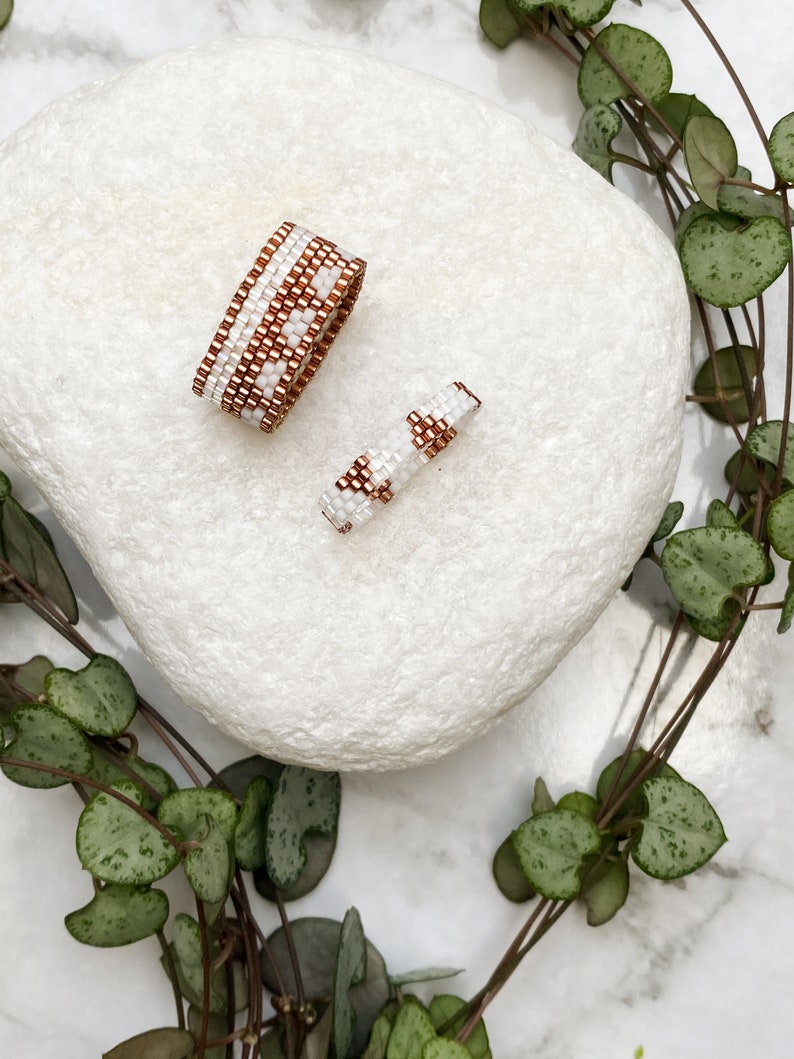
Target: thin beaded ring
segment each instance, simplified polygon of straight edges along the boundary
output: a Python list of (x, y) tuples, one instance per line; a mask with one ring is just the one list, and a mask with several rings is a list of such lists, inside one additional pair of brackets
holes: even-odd
[(416, 471), (442, 451), (457, 434), (457, 427), (481, 407), (481, 401), (462, 382), (453, 382), (426, 403), (411, 412), (374, 445), (366, 449), (321, 497), (319, 502), (322, 513), (340, 533), (346, 533), (365, 522), (394, 497)]
[(268, 433), (276, 430), (317, 370), (355, 303), (365, 275), (366, 261), (351, 256), (335, 244), (290, 222), (284, 222), (261, 250), (257, 260), (236, 293), (196, 373), (192, 391), (220, 406), (223, 410)]

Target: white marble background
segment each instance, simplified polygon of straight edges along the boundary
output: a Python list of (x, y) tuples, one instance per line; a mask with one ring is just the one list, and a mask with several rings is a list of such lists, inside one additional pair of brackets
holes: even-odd
[[(558, 924), (491, 1008), (487, 1018), (495, 1059), (629, 1059), (641, 1044), (648, 1059), (676, 1056), (784, 1058), (793, 1052), (794, 832), (786, 813), (794, 795), (791, 641), (774, 637), (772, 616), (755, 621), (673, 762), (715, 803), (731, 840), (707, 868), (677, 885), (635, 878), (628, 905), (614, 922), (595, 931), (575, 909)], [(486, 739), (435, 766), (397, 774), (345, 777), (340, 848), (332, 871), (319, 889), (293, 910), (340, 917), (354, 903), (393, 973), (437, 963), (467, 968), (453, 988), (465, 995), (475, 991), (525, 915), (502, 899), (490, 881), (490, 856), (503, 835), (526, 815), (534, 777), (541, 771), (555, 794), (592, 784), (601, 766), (617, 753), (658, 652), (662, 634), (650, 624), (668, 612), (649, 572), (643, 572), (630, 599), (622, 595), (540, 691)], [(163, 50), (239, 35), (284, 35), (366, 51), (466, 87), (518, 114), (563, 143), (570, 143), (577, 118), (575, 90), (568, 68), (551, 52), (523, 42), (500, 54), (478, 36), (476, 0), (191, 0), (102, 3), (96, 0), (18, 0), (13, 22), (0, 39), (0, 136), (10, 133), (54, 97)], [(89, 1059), (136, 1032), (173, 1021), (171, 996), (149, 941), (119, 952), (87, 949), (72, 941), (62, 926), (63, 915), (88, 900), (90, 888), (73, 852), (78, 803), (69, 791), (27, 792), (4, 782), (0, 784), (0, 913), (4, 927), (0, 952), (0, 1055), (42, 1059)], [(794, 107), (794, 65), (790, 61), (794, 13), (776, 0), (700, 0), (699, 4), (740, 72), (767, 126)], [(658, 33), (673, 57), (676, 90), (696, 90), (723, 116), (740, 139), (742, 160), (762, 173), (749, 125), (691, 21), (676, 0), (647, 0), (643, 10), (618, 0), (612, 16)], [(70, 543), (63, 539), (61, 551), (83, 599), (89, 638), (124, 661), (144, 694), (160, 705), (215, 764), (221, 765), (245, 753), (177, 703), (138, 652)], [(677, 496), (686, 501), (689, 519), (701, 522), (708, 497), (719, 494), (722, 449), (701, 450), (722, 436), (692, 413)], [(16, 608), (0, 608), (0, 660), (19, 660), (40, 651), (76, 669), (80, 660)], [(770, 299), (772, 350), (782, 336), (783, 300)], [(22, 500), (36, 505), (33, 489), (6, 462)], [(13, 223), (13, 203), (5, 202), (2, 223)], [(639, 197), (647, 190), (639, 181), (623, 185)], [(177, 883), (168, 885), (175, 904), (184, 896)], [(271, 910), (262, 904), (262, 921), (276, 926)]]

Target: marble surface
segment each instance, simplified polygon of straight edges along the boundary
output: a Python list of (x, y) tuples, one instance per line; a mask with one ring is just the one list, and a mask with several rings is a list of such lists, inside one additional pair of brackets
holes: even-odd
[[(575, 909), (558, 924), (492, 1006), (487, 1017), (495, 1059), (630, 1058), (641, 1044), (646, 1056), (788, 1057), (794, 1021), (790, 1000), (794, 902), (794, 835), (784, 812), (794, 793), (794, 728), (790, 708), (794, 677), (790, 640), (775, 638), (773, 618), (761, 616), (750, 628), (676, 754), (676, 767), (705, 790), (722, 817), (730, 841), (706, 869), (676, 885), (635, 878), (627, 906), (614, 922), (594, 932)], [(599, 768), (618, 751), (660, 650), (669, 608), (649, 569), (641, 571), (631, 595), (617, 597), (598, 624), (534, 696), (484, 739), (435, 766), (388, 774), (345, 776), (339, 850), (330, 875), (294, 912), (337, 916), (354, 903), (393, 973), (433, 963), (467, 968), (453, 988), (464, 995), (473, 993), (523, 920), (523, 911), (502, 901), (489, 880), (489, 858), (503, 835), (526, 815), (533, 779), (542, 772), (554, 794), (593, 783)], [(13, 23), (0, 38), (0, 136), (10, 132), (57, 95), (163, 50), (217, 38), (274, 34), (364, 50), (467, 87), (525, 118), (564, 144), (571, 140), (578, 110), (569, 71), (555, 54), (523, 42), (500, 54), (478, 37), (475, 0), (438, 0), (432, 5), (400, 0), (232, 0), (104, 5), (91, 0), (19, 0)], [(73, 853), (77, 801), (69, 791), (32, 792), (1, 783), (3, 834), (0, 876), (4, 928), (0, 966), (0, 1050), (6, 1055), (87, 1059), (133, 1033), (172, 1021), (171, 1000), (152, 945), (146, 942), (120, 952), (82, 948), (62, 928), (63, 915), (88, 900), (90, 886)], [(757, 0), (750, 13), (736, 0), (702, 0), (698, 5), (729, 52), (768, 127), (794, 104), (790, 43), (794, 17), (774, 0)], [(72, 545), (58, 533), (63, 558), (80, 591), (89, 639), (125, 662), (138, 685), (219, 766), (245, 753), (175, 701), (139, 653)], [(762, 172), (750, 129), (691, 21), (675, 0), (660, 0), (642, 9), (618, 0), (612, 17), (638, 23), (661, 36), (672, 55), (678, 90), (698, 89), (740, 137), (742, 161)], [(694, 412), (688, 415), (684, 462), (674, 495), (684, 500), (692, 523), (702, 520), (706, 501), (720, 491), (720, 468), (731, 442)], [(1, 660), (19, 660), (39, 651), (76, 668), (80, 659), (15, 607), (0, 608)], [(784, 303), (773, 294), (769, 306), (771, 369), (778, 369)], [(677, 671), (670, 702), (705, 652), (696, 644)], [(22, 501), (41, 511), (31, 487), (5, 462)], [(175, 909), (186, 896), (178, 881), (168, 884)], [(639, 198), (647, 191), (643, 179), (621, 185)], [(262, 923), (275, 926), (274, 913), (262, 905)], [(3, 223), (13, 223), (13, 203), (5, 202)]]

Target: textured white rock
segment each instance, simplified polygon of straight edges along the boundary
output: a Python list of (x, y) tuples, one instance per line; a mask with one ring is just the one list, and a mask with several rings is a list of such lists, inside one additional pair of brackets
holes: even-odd
[[(262, 40), (206, 46), (161, 57), (55, 103), (4, 145), (0, 157), (0, 256), (5, 274), (0, 295), (0, 439), (36, 482), (78, 543), (144, 651), (182, 697), (243, 742), (275, 757), (327, 767), (388, 768), (432, 760), (476, 735), (536, 686), (589, 627), (618, 587), (658, 521), (677, 467), (683, 389), (688, 366), (688, 308), (677, 265), (665, 238), (636, 207), (575, 159), (524, 124), (477, 98), (362, 55)], [(369, 260), (361, 300), (316, 379), (275, 436), (258, 434), (190, 393), (192, 375), (233, 292), (271, 231), (285, 218), (305, 225)], [(484, 400), (480, 416), (369, 525), (344, 538), (319, 516), (315, 501), (328, 483), (392, 420), (458, 377)]]

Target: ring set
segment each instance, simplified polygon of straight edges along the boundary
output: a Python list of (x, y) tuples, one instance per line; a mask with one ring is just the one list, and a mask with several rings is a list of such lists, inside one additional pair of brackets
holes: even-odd
[[(268, 241), (235, 294), (195, 375), (192, 391), (220, 406), (222, 410), (269, 434), (279, 426), (319, 368), (332, 343), (355, 304), (363, 282), (367, 263), (292, 222), (284, 222)], [(453, 382), (405, 417), (376, 444), (366, 449), (320, 498), (320, 511), (341, 534), (367, 521), (400, 490), (415, 472), (447, 446), (464, 420), (479, 409), (481, 402), (462, 382)]]

